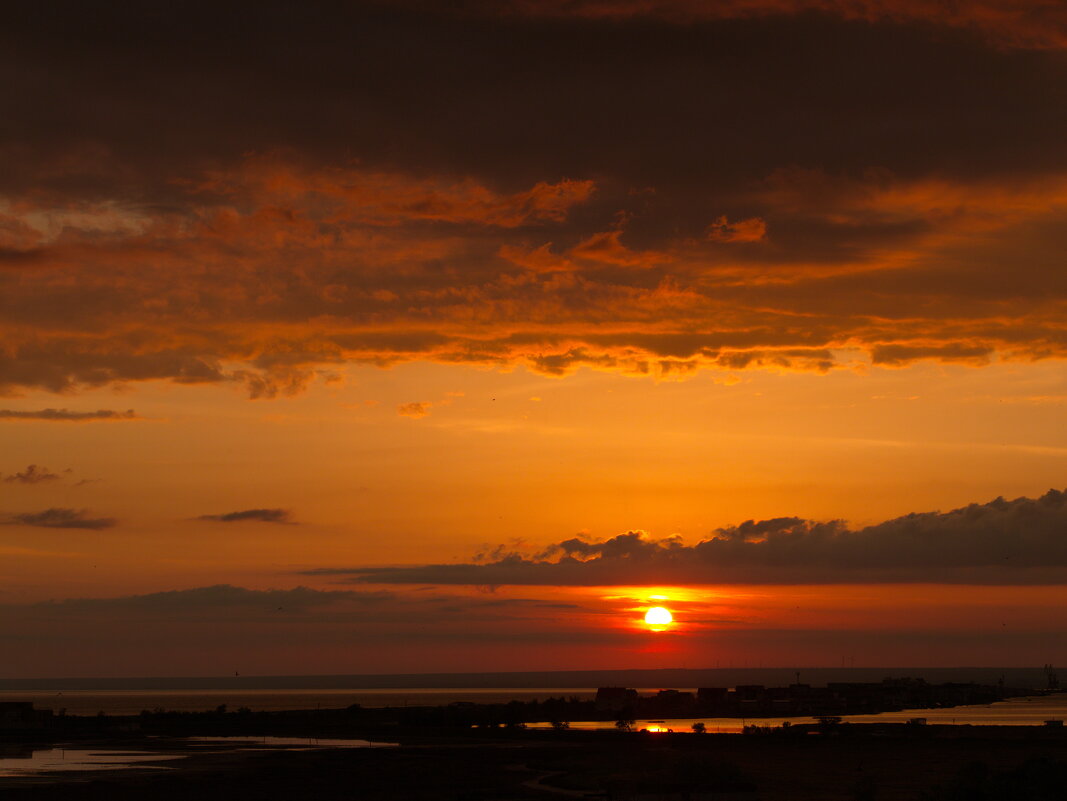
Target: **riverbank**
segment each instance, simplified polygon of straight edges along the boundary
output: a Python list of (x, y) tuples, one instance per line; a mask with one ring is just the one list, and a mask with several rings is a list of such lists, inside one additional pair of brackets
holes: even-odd
[[(150, 797), (157, 801), (243, 799), (289, 801), (296, 798), (425, 801), (452, 799), (543, 799), (561, 795), (610, 793), (615, 799), (750, 799), (764, 801), (852, 801), (857, 798), (915, 801), (923, 793), (938, 801), (981, 773), (987, 782), (1040, 783), (1067, 777), (1067, 736), (1033, 727), (1033, 737), (1020, 737), (1018, 727), (929, 727), (914, 736), (884, 737), (872, 727), (850, 725), (851, 732), (824, 735), (746, 736), (562, 731), (467, 732), (457, 736), (406, 736), (396, 748), (346, 749), (261, 748), (248, 743), (206, 753), (202, 744), (156, 737), (150, 746), (159, 754), (183, 753), (186, 758), (159, 763), (152, 769), (103, 771), (81, 776), (0, 779), (5, 801), (46, 801), (57, 797), (71, 801), (128, 801)], [(85, 745), (102, 748), (145, 748), (148, 737), (102, 739)], [(942, 736), (940, 729), (970, 730), (968, 736)]]

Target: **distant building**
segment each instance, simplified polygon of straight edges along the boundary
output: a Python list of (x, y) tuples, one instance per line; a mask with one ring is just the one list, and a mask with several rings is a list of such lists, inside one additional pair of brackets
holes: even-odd
[(763, 685), (738, 685), (735, 689), (738, 699), (743, 702), (748, 701), (762, 701), (766, 694), (766, 687)]
[(9, 729), (27, 729), (42, 728), (48, 725), (52, 718), (52, 710), (34, 709), (32, 702), (0, 702), (0, 730)]
[(634, 689), (619, 687), (602, 687), (597, 690), (595, 701), (596, 710), (603, 711), (618, 712), (634, 706), (638, 700), (638, 692)]
[(659, 713), (671, 715), (683, 713), (692, 709), (695, 702), (695, 698), (692, 692), (669, 689), (664, 689), (659, 691), (653, 700)]
[(722, 687), (705, 687), (697, 689), (697, 699), (700, 704), (721, 704), (726, 700), (729, 692), (728, 688)]

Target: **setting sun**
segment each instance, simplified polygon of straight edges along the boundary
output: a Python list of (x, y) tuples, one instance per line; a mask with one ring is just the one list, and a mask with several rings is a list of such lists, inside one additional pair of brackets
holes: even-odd
[(666, 608), (657, 606), (649, 609), (646, 614), (644, 620), (646, 624), (654, 630), (661, 630), (673, 622), (673, 617), (670, 611)]

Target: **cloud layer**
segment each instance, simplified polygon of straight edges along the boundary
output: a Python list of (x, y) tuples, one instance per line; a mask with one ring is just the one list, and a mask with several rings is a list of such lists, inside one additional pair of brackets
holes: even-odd
[[(571, 621), (560, 621), (560, 615), (573, 611), (574, 605), (547, 600), (489, 597), (475, 594), (401, 593), (364, 590), (322, 590), (302, 586), (286, 589), (251, 589), (227, 584), (130, 595), (0, 604), (0, 643), (13, 645), (7, 675), (42, 676), (78, 672), (82, 675), (173, 675), (185, 671), (190, 675), (210, 675), (221, 664), (232, 665), (243, 673), (307, 673), (307, 664), (319, 664), (320, 671), (357, 672), (424, 669), (430, 659), (437, 669), (478, 668), (480, 649), (496, 650), (503, 643), (540, 649), (547, 643), (585, 647), (591, 642), (633, 640), (633, 634), (614, 632), (604, 635), (582, 631)], [(55, 666), (60, 652), (80, 654), (77, 671)]]
[(603, 541), (564, 540), (535, 555), (498, 550), (484, 563), (316, 570), (317, 575), (351, 575), (356, 582), (371, 584), (649, 586), (739, 584), (934, 583), (989, 584), (1067, 584), (1067, 491), (1051, 490), (1040, 498), (999, 499), (946, 512), (915, 513), (864, 528), (851, 530), (843, 521), (818, 522), (790, 517), (748, 522), (716, 531), (711, 538), (687, 547), (677, 537), (657, 540), (641, 532), (628, 532)]
[[(1062, 596), (1038, 587), (956, 592), (932, 605), (929, 588), (910, 593), (902, 588), (871, 588), (858, 599), (847, 594), (834, 605), (808, 608), (811, 597), (716, 593), (692, 593), (690, 600), (671, 600), (680, 624), (676, 631), (651, 634), (639, 622), (648, 599), (617, 593), (607, 597), (573, 591), (565, 597), (509, 597), (503, 593), (382, 590), (263, 589), (218, 585), (128, 595), (0, 604), (0, 639), (9, 654), (6, 676), (221, 675), (231, 668), (245, 675), (304, 675), (310, 663), (332, 673), (425, 672), (515, 670), (675, 666), (681, 658), (693, 665), (764, 660), (777, 664), (816, 664), (827, 654), (862, 653), (866, 665), (909, 664), (1036, 664), (1064, 634), (1063, 616), (1055, 613)], [(77, 672), (61, 655), (78, 653)], [(805, 604), (805, 613), (793, 612), (796, 603)], [(896, 612), (887, 622), (886, 605)]]
[[(672, 378), (703, 369), (829, 369), (857, 364), (901, 367), (923, 358), (979, 366), (992, 360), (1062, 358), (1067, 352), (1062, 254), (1067, 220), (1067, 122), (1060, 96), (1067, 70), (1058, 52), (1065, 19), (1056, 4), (985, 1), (957, 8), (898, 0), (852, 4), (823, 0), (720, 4), (624, 1), (469, 4), (454, 11), (421, 4), (359, 3), (299, 19), (267, 2), (254, 22), (200, 2), (154, 11), (122, 3), (95, 10), (72, 2), (59, 14), (27, 8), (0, 36), (12, 79), (0, 91), (10, 122), (0, 136), (0, 154), (11, 167), (0, 184), (0, 392), (55, 391), (150, 380), (241, 385), (255, 398), (295, 392), (351, 363), (386, 366), (411, 360), (526, 368), (561, 376), (582, 367)], [(0, 412), (0, 419), (129, 419), (133, 413)], [(178, 68), (195, 31), (200, 81)], [(289, 64), (284, 82), (272, 79), (277, 63)]]

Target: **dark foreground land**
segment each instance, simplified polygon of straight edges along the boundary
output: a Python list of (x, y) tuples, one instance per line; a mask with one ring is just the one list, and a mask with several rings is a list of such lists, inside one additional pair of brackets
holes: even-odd
[[(755, 801), (918, 801), (1050, 801), (1067, 797), (1067, 735), (1037, 727), (929, 727), (891, 732), (857, 725), (820, 733), (782, 733), (738, 735), (648, 734), (629, 732), (529, 731), (470, 732), (466, 734), (407, 736), (398, 747), (363, 749), (282, 750), (229, 749), (165, 763), (167, 770), (135, 770), (76, 775), (56, 780), (0, 778), (0, 797), (4, 801), (85, 800), (265, 801), (383, 799), (406, 801), (596, 798), (642, 801), (750, 800)], [(191, 747), (180, 739), (134, 737), (78, 744), (111, 749), (152, 747), (162, 753), (178, 753)]]

